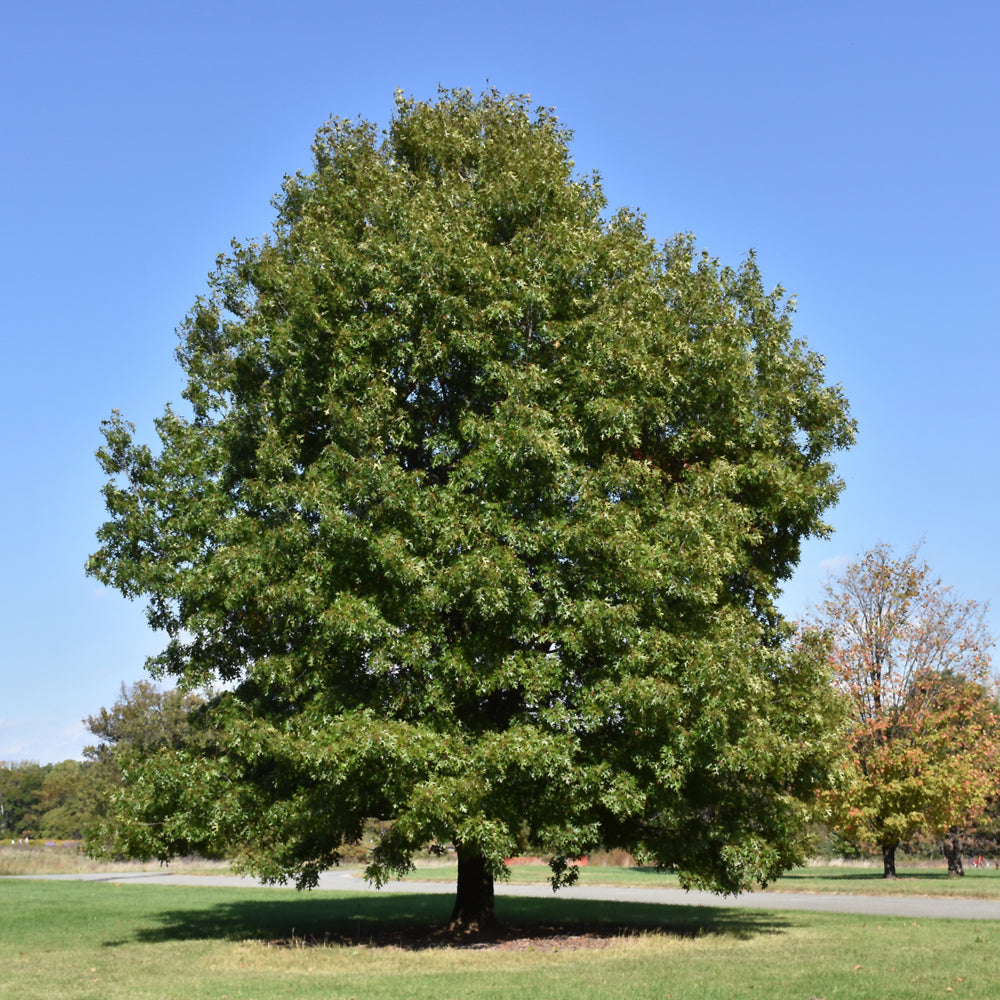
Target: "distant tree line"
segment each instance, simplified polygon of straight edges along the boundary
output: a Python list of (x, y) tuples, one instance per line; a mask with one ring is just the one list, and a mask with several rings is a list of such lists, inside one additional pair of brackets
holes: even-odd
[(63, 840), (82, 838), (85, 826), (99, 806), (100, 797), (94, 780), (96, 776), (89, 762), (68, 759), (57, 763), (41, 764), (35, 761), (0, 761), (0, 836), (4, 842), (43, 838)]

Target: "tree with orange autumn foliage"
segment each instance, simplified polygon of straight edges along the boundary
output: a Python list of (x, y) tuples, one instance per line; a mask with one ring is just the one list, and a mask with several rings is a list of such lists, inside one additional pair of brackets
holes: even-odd
[(866, 553), (827, 586), (827, 596), (812, 623), (827, 637), (835, 680), (849, 704), (848, 748), (839, 785), (828, 794), (832, 825), (847, 839), (881, 848), (885, 878), (894, 878), (896, 848), (920, 832), (937, 837), (974, 822), (986, 807), (1000, 753), (1000, 722), (990, 686), (990, 651), (993, 641), (986, 624), (986, 606), (956, 598), (919, 557), (916, 547), (901, 559), (882, 543)]

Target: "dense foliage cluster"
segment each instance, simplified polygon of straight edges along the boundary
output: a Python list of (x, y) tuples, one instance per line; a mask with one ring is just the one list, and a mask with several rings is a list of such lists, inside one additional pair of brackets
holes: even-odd
[(212, 710), (214, 742), (134, 761), (115, 833), (124, 849), (147, 856), (221, 843), (251, 872), (308, 886), (371, 816), (393, 821), (368, 870), (376, 881), (407, 869), (414, 850), (429, 842), (455, 844), (460, 860), (458, 921), (486, 916), (503, 859), (529, 843), (552, 854), (555, 881), (571, 876), (570, 861), (600, 844), (643, 851), (694, 884), (732, 893), (771, 879), (800, 856), (805, 807), (829, 764), (829, 690), (823, 657), (794, 653), (773, 599), (841, 488), (829, 456), (853, 440), (842, 392), (824, 382), (822, 360), (791, 334), (791, 309), (781, 290), (765, 291), (752, 256), (738, 270), (722, 267), (682, 236), (657, 246), (634, 211), (608, 216), (598, 180), (574, 175), (565, 127), (524, 98), (445, 92), (432, 104), (401, 98), (385, 135), (368, 123), (332, 120), (315, 137), (313, 172), (285, 179), (273, 234), (261, 243), (232, 244), (180, 332), (189, 414), (168, 409), (158, 422), (158, 450), (134, 441), (131, 426), (117, 415), (104, 425), (107, 519), (88, 571), (129, 596), (147, 597), (150, 623), (169, 638), (151, 668), (189, 684), (226, 683)]
[(64, 839), (78, 837), (82, 833), (80, 826), (63, 822), (64, 816), (49, 816), (50, 810), (66, 804), (53, 802), (53, 782), (58, 783), (58, 778), (52, 777), (54, 771), (61, 771), (78, 764), (74, 761), (42, 765), (36, 761), (0, 761), (0, 838), (13, 841), (42, 836)]

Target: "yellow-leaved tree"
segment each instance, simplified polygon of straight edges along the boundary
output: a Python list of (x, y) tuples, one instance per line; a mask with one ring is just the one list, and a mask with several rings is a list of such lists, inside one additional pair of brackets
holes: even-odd
[(986, 606), (958, 598), (931, 573), (916, 548), (899, 558), (888, 545), (880, 544), (859, 558), (827, 586), (827, 596), (812, 623), (827, 637), (835, 679), (850, 704), (849, 747), (839, 788), (828, 793), (834, 827), (848, 840), (881, 848), (885, 878), (895, 878), (896, 847), (920, 833), (944, 838), (950, 829), (970, 825), (986, 807), (1000, 748), (1000, 721), (990, 679), (992, 638), (986, 623)]

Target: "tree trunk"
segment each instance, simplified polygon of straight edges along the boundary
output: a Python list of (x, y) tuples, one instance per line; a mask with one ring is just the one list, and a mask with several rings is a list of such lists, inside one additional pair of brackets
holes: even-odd
[(964, 870), (962, 858), (962, 845), (960, 837), (956, 835), (952, 836), (946, 835), (943, 842), (943, 850), (948, 863), (948, 875), (954, 877), (964, 876)]
[(897, 875), (895, 865), (895, 860), (896, 844), (882, 844), (882, 852), (884, 869), (884, 873), (883, 877), (887, 879), (896, 879)]
[(486, 860), (478, 848), (456, 845), (458, 861), (458, 873), (456, 899), (448, 929), (469, 933), (489, 929), (495, 925), (494, 890), (494, 878)]

